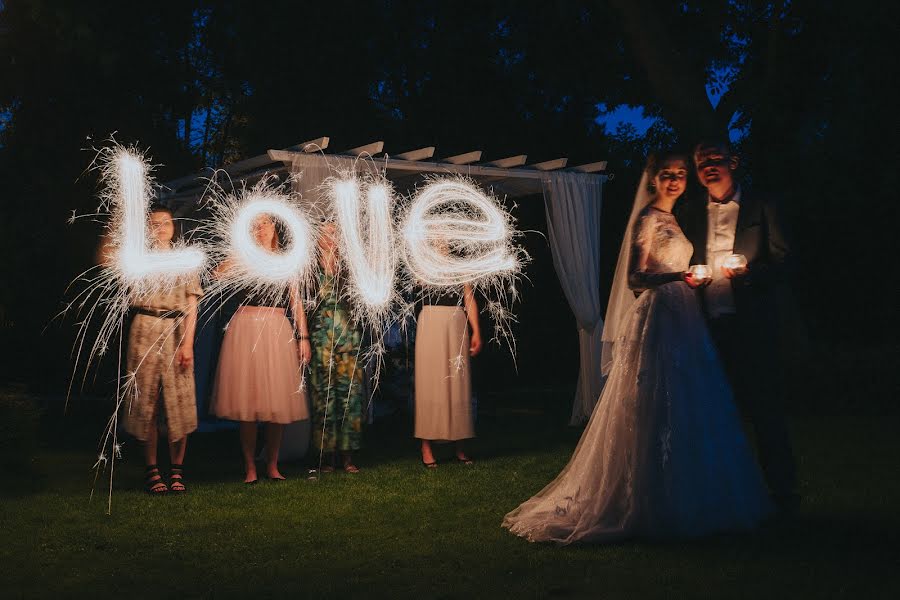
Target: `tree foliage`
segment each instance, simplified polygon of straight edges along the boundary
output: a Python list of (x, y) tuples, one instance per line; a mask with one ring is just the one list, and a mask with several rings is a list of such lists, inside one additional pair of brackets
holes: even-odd
[[(390, 153), (434, 144), (442, 156), (481, 148), (490, 159), (526, 152), (532, 161), (568, 156), (573, 163), (607, 159), (617, 178), (607, 188), (604, 231), (605, 261), (611, 263), (643, 157), (652, 146), (672, 142), (688, 144), (703, 135), (738, 135), (745, 176), (758, 186), (776, 189), (786, 198), (803, 261), (800, 278), (810, 314), (824, 323), (835, 309), (852, 315), (855, 297), (883, 302), (876, 263), (891, 253), (890, 236), (873, 234), (873, 202), (888, 191), (896, 152), (888, 141), (895, 118), (890, 83), (895, 71), (889, 44), (899, 23), (894, 3), (861, 2), (851, 6), (831, 0), (751, 0), (666, 2), (659, 0), (450, 2), (381, 0), (355, 4), (320, 2), (223, 3), (201, 0), (137, 5), (97, 1), (15, 0), (0, 3), (0, 172), (4, 213), (0, 228), (4, 286), (0, 298), (4, 313), (29, 325), (25, 339), (35, 336), (62, 296), (64, 284), (88, 264), (96, 229), (65, 227), (69, 211), (90, 209), (95, 178), (84, 170), (93, 156), (87, 149), (114, 132), (121, 142), (140, 142), (159, 163), (161, 180), (328, 134), (337, 151), (383, 138)], [(601, 106), (641, 106), (656, 122), (644, 136), (626, 125), (607, 131), (597, 120)], [(819, 298), (820, 282), (852, 270), (856, 275), (848, 297)], [(36, 263), (46, 275), (33, 282)], [(854, 249), (865, 249), (864, 265)]]

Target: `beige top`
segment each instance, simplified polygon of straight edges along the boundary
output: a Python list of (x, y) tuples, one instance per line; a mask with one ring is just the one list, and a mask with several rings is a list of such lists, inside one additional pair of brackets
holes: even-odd
[(726, 202), (718, 202), (709, 198), (707, 206), (708, 219), (707, 252), (707, 262), (711, 269), (713, 280), (704, 291), (710, 316), (714, 318), (727, 314), (735, 314), (736, 310), (731, 283), (724, 275), (721, 269), (726, 258), (733, 253), (740, 203), (741, 191), (738, 187), (731, 199)]
[(151, 294), (147, 294), (136, 298), (132, 303), (133, 306), (157, 309), (161, 310), (186, 311), (188, 307), (188, 296), (193, 296), (202, 297), (203, 291), (200, 285), (199, 277), (194, 276), (182, 282)]

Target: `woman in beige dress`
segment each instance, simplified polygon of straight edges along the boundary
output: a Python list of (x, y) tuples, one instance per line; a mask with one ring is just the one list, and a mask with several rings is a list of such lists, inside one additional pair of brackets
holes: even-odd
[(470, 358), (478, 355), (482, 346), (478, 316), (478, 307), (471, 286), (465, 284), (461, 298), (458, 292), (447, 291), (441, 294), (424, 296), (424, 305), (418, 317), (415, 350), (415, 437), (421, 440), (421, 459), (426, 468), (437, 468), (432, 446), (433, 441), (455, 441), (455, 455), (460, 464), (473, 464), (464, 449), (462, 441), (475, 436), (471, 394)]
[[(151, 494), (186, 491), (183, 479), (183, 462), (185, 458), (187, 435), (198, 428), (193, 367), (193, 349), (198, 299), (203, 293), (196, 276), (173, 287), (135, 299), (132, 308), (134, 315), (130, 329), (126, 367), (134, 385), (129, 386), (130, 398), (125, 411), (125, 429), (143, 443), (146, 466), (146, 490)], [(175, 230), (171, 210), (157, 206), (150, 212), (150, 227), (156, 249), (171, 248)], [(160, 409), (165, 418), (171, 465), (170, 481), (168, 486), (161, 476), (157, 461)]]
[[(279, 303), (264, 295), (243, 292), (239, 308), (229, 322), (223, 342), (214, 386), (212, 411), (217, 417), (239, 421), (240, 438), (245, 470), (244, 484), (255, 484), (258, 479), (255, 461), (258, 422), (266, 423), (266, 476), (273, 481), (285, 480), (277, 465), (284, 425), (310, 418), (306, 391), (301, 386), (301, 363), (309, 363), (311, 351), (307, 321), (298, 293), (296, 289), (289, 295), (297, 333), (287, 318), (285, 303)], [(255, 237), (259, 245), (276, 253), (279, 245), (274, 220), (268, 216), (261, 216), (255, 223)], [(216, 270), (216, 277), (226, 277), (231, 263), (226, 260)]]

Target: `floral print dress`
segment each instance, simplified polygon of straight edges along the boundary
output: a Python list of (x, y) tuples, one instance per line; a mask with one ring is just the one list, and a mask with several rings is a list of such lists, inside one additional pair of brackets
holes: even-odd
[(363, 370), (358, 364), (362, 337), (360, 329), (352, 323), (348, 302), (342, 297), (343, 287), (340, 272), (333, 274), (320, 273), (318, 281), (317, 306), (311, 316), (309, 323), (311, 342), (313, 354), (310, 369), (310, 388), (313, 408), (312, 423), (313, 443), (318, 450), (348, 452), (360, 449), (363, 420)]

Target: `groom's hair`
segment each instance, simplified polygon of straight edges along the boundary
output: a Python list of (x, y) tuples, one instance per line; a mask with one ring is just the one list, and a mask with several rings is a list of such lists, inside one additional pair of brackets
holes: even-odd
[(695, 145), (691, 156), (694, 157), (702, 150), (711, 149), (717, 149), (722, 150), (729, 156), (734, 156), (730, 143), (723, 138), (716, 138), (712, 137), (702, 139)]

